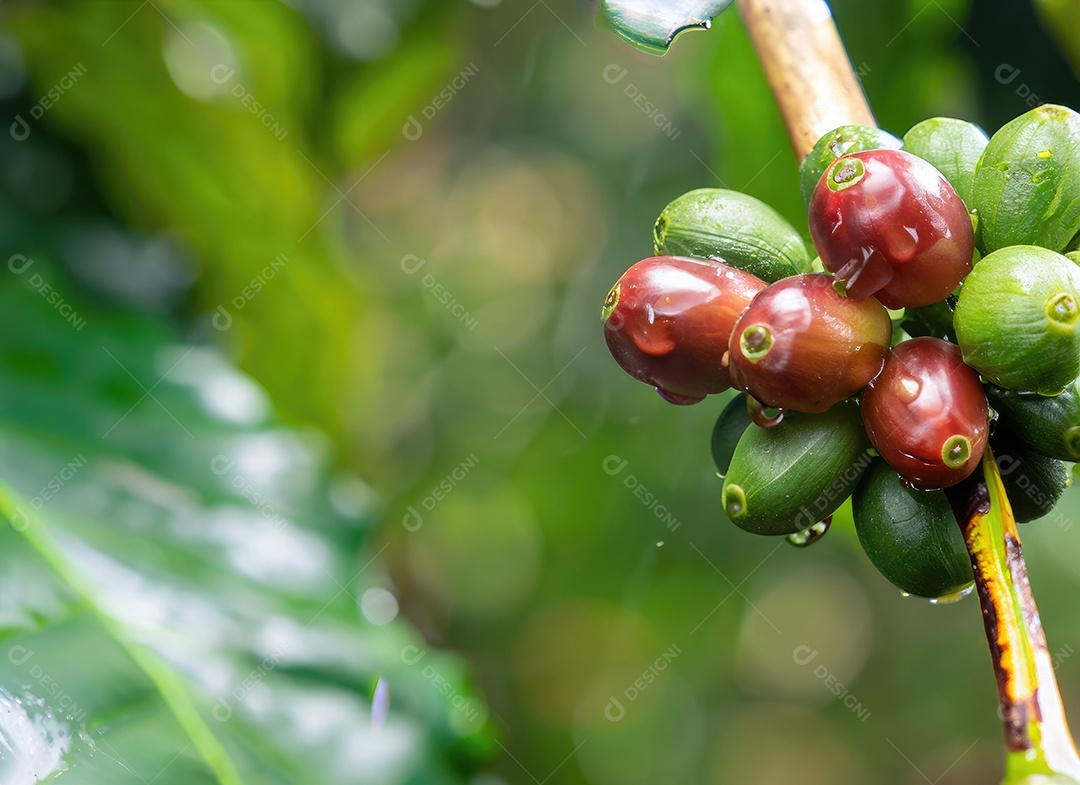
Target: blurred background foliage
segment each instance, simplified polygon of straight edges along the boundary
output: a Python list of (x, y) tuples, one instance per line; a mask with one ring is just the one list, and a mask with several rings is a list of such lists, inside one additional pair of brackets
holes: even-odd
[[(31, 527), (4, 533), (4, 643), (36, 651), (56, 684), (92, 709), (71, 730), (69, 782), (133, 782), (180, 757), (160, 782), (228, 782), (230, 765), (248, 782), (838, 783), (997, 782), (1002, 735), (976, 602), (938, 607), (900, 596), (871, 567), (842, 526), (807, 552), (735, 531), (721, 516), (707, 438), (722, 399), (677, 409), (623, 375), (606, 354), (598, 317), (603, 294), (625, 267), (650, 253), (651, 224), (665, 203), (690, 188), (723, 184), (765, 199), (805, 231), (794, 156), (736, 12), (724, 14), (709, 33), (686, 35), (663, 60), (636, 53), (594, 23), (588, 4), (566, 0), (292, 0), (21, 0), (0, 7), (0, 99), (12, 132), (0, 135), (0, 300), (0, 422), (8, 517), (40, 498)], [(933, 114), (966, 117), (992, 130), (1040, 101), (1080, 106), (1075, 2), (1048, 0), (1038, 9), (1001, 0), (836, 0), (833, 9), (880, 125), (898, 134)], [(1070, 490), (1058, 516), (1024, 528), (1026, 552), (1067, 707), (1080, 724), (1080, 499)], [(291, 636), (252, 700), (235, 701), (237, 717), (219, 723), (215, 701), (266, 660), (270, 619)], [(211, 464), (255, 435), (239, 488)], [(10, 696), (42, 690), (9, 655), (0, 682)], [(370, 720), (371, 687), (380, 674), (391, 688), (386, 724)], [(87, 465), (44, 500), (42, 489), (79, 454)], [(246, 485), (291, 522), (275, 535)], [(108, 743), (129, 769), (103, 769)], [(125, 595), (139, 596), (147, 607), (124, 610)], [(232, 763), (213, 767), (214, 749)]]

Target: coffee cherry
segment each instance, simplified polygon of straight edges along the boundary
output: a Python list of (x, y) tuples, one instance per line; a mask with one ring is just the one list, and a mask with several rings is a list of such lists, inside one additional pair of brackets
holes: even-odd
[(990, 403), (1001, 417), (1010, 434), (1030, 449), (1054, 459), (1073, 462), (1080, 460), (1080, 389), (1076, 381), (1068, 385), (1063, 392), (1055, 396), (1046, 396), (1035, 393), (1025, 393), (1006, 390), (989, 384), (986, 388), (986, 394)]
[(1071, 482), (1071, 473), (1067, 464), (1063, 461), (1045, 456), (1024, 445), (1011, 433), (1000, 428), (991, 441), (1002, 482), (1010, 502), (1014, 518), (1019, 523), (1026, 523), (1043, 517), (1051, 511)]
[(955, 596), (973, 582), (973, 574), (966, 545), (947, 499), (942, 491), (918, 491), (904, 487), (896, 471), (882, 461), (873, 461), (854, 491), (852, 511), (857, 534), (865, 553), (881, 574), (905, 593), (934, 599)]
[(929, 162), (946, 178), (969, 208), (973, 206), (973, 197), (975, 174), (979, 160), (989, 141), (984, 131), (974, 124), (956, 118), (936, 117), (921, 122), (911, 128), (903, 137), (904, 150)]
[(826, 274), (806, 274), (791, 277), (770, 285), (756, 296), (739, 319), (732, 332), (728, 362), (733, 386), (745, 391), (766, 405), (803, 412), (818, 413), (861, 390), (881, 369), (890, 344), (892, 326), (887, 310), (874, 299), (856, 300), (844, 297), (835, 291), (832, 277)]
[(764, 282), (749, 274), (717, 262), (678, 257), (653, 257), (634, 264), (610, 290), (603, 308), (606, 341), (611, 354), (624, 370), (638, 380), (654, 386), (664, 399), (677, 404), (692, 404), (730, 387), (730, 375), (722, 360), (734, 323), (755, 295), (765, 287)]
[(988, 405), (976, 372), (966, 365), (959, 347), (936, 338), (922, 337), (902, 342), (893, 348), (880, 375), (869, 385), (862, 397), (862, 415), (871, 441), (881, 456), (912, 486), (924, 489), (948, 487), (964, 479), (978, 466), (988, 438)]
[(860, 419), (858, 407), (852, 402), (842, 402), (822, 415), (789, 414), (777, 425), (767, 428), (751, 425), (739, 440), (725, 475), (721, 498), (727, 517), (742, 529), (763, 535), (785, 535), (805, 530), (834, 512), (850, 494), (870, 461), (867, 436)]
[(773, 282), (787, 276), (810, 271), (810, 258), (802, 236), (776, 210), (750, 195), (725, 189), (705, 188), (687, 192), (667, 205), (656, 221), (654, 228), (655, 254), (683, 256), (719, 261), (749, 273), (767, 282)]
[(970, 217), (964, 204), (948, 181), (930, 164), (913, 155), (895, 150), (872, 150), (838, 158), (819, 181), (810, 204), (809, 222), (812, 239), (825, 268), (842, 281), (849, 296), (859, 300), (873, 295), (890, 309), (929, 305), (945, 299), (971, 270), (974, 240)]
[(814, 191), (823, 174), (837, 158), (851, 153), (883, 148), (888, 149), (901, 149), (902, 141), (893, 135), (879, 128), (857, 125), (846, 125), (837, 128), (821, 137), (800, 164), (800, 186), (805, 205), (809, 205)]
[(981, 259), (964, 283), (956, 307), (954, 322), (957, 341), (964, 353), (965, 361), (993, 383), (1008, 389), (1053, 393), (1059, 391), (1080, 375), (1080, 267), (1062, 255), (1037, 246), (1012, 246), (992, 253)]
[(974, 204), (979, 215), (981, 247), (987, 253), (1013, 245), (1036, 245), (1055, 251), (1065, 251), (1080, 230), (1080, 114), (1065, 107), (1046, 104), (1029, 111), (1005, 125), (993, 135), (980, 160), (974, 183)]

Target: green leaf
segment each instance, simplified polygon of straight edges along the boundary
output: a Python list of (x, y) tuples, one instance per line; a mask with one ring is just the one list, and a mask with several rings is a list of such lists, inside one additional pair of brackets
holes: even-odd
[[(0, 754), (0, 780), (9, 785), (56, 780), (73, 785), (321, 784), (461, 782), (454, 769), (472, 767), (489, 746), (483, 711), (456, 660), (428, 649), (407, 623), (360, 612), (365, 589), (382, 590), (376, 550), (365, 544), (370, 523), (366, 488), (358, 478), (335, 472), (325, 436), (283, 428), (261, 389), (209, 348), (188, 344), (162, 321), (101, 311), (73, 298), (42, 258), (0, 286), (0, 694), (0, 737), (12, 755)], [(370, 691), (380, 676), (388, 684), (392, 708), (384, 724), (372, 720)]]
[(601, 0), (600, 11), (606, 21), (621, 38), (635, 47), (651, 54), (663, 55), (677, 36), (685, 30), (694, 29), (706, 29), (711, 25), (711, 20), (731, 4), (732, 0), (674, 0), (670, 2), (659, 0)]

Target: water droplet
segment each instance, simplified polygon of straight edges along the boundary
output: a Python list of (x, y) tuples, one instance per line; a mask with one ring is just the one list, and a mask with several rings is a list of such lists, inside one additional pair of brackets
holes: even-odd
[(664, 546), (665, 542), (666, 541), (659, 541), (656, 543), (656, 547), (659, 547), (657, 548)]
[(900, 591), (900, 595), (905, 598), (909, 597), (912, 595), (911, 594), (905, 591), (901, 590)]
[(929, 603), (933, 605), (943, 605), (952, 604), (960, 601), (970, 595), (974, 589), (974, 583), (969, 583), (963, 588), (956, 592), (938, 597), (929, 599)]
[(832, 515), (830, 514), (820, 521), (807, 528), (787, 536), (787, 541), (792, 545), (796, 547), (807, 547), (819, 541), (828, 531), (831, 525), (832, 519)]

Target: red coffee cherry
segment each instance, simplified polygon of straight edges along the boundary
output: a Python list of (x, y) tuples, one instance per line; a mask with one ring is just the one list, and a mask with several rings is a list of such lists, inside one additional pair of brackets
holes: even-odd
[(874, 299), (855, 300), (836, 293), (832, 276), (825, 274), (802, 274), (783, 279), (768, 286), (757, 295), (739, 319), (732, 333), (728, 361), (733, 385), (767, 405), (809, 413), (819, 413), (864, 388), (881, 370), (890, 346), (892, 327), (887, 310)]
[(664, 399), (677, 404), (696, 404), (708, 394), (721, 392), (731, 387), (730, 376), (722, 361), (733, 325), (754, 296), (766, 286), (764, 282), (750, 274), (718, 262), (681, 257), (652, 257), (634, 264), (610, 290), (603, 308), (606, 341), (611, 354), (624, 370), (638, 380), (654, 386)]
[(923, 489), (944, 488), (960, 482), (978, 466), (988, 438), (988, 405), (977, 373), (963, 362), (962, 352), (957, 346), (936, 338), (922, 337), (902, 342), (893, 348), (880, 375), (872, 382), (862, 396), (862, 414), (869, 437), (878, 453), (912, 486)]
[(848, 296), (857, 299), (873, 296), (889, 308), (924, 306), (944, 300), (972, 269), (974, 238), (970, 217), (964, 203), (943, 175), (927, 161), (902, 151), (881, 149), (851, 154), (837, 159), (819, 180), (809, 207), (809, 225), (813, 242), (824, 267), (844, 283)]

